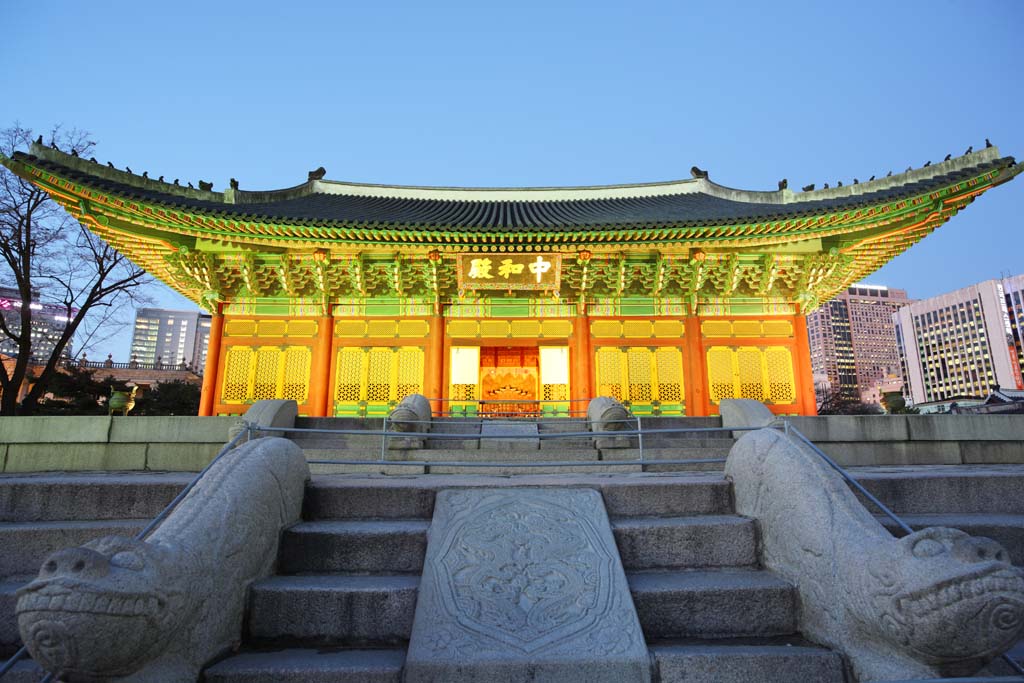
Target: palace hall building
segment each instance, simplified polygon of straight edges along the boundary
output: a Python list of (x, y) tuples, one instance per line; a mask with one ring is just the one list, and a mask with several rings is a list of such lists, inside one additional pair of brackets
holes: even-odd
[(323, 168), (295, 187), (272, 191), (214, 190), (207, 182), (194, 189), (139, 176), (37, 144), (0, 163), (46, 191), (70, 213), (146, 270), (212, 313), (201, 415), (241, 414), (253, 400), (294, 398), (305, 416), (380, 416), (411, 392), (427, 395), (437, 411), (484, 415), (497, 400), (553, 416), (583, 411), (592, 396), (615, 396), (640, 415), (711, 415), (724, 397), (763, 400), (777, 414), (813, 414), (816, 408), (805, 315), (935, 230), (985, 191), (1015, 177), (1021, 168), (993, 147), (897, 175), (828, 189), (748, 191), (719, 186), (696, 167), (688, 181), (598, 187), (473, 189), (371, 185), (325, 180)]

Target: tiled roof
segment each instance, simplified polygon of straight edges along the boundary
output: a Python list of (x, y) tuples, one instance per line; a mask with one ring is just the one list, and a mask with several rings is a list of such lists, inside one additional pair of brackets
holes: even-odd
[(756, 222), (823, 214), (875, 205), (926, 193), (998, 168), (1013, 166), (1013, 157), (999, 157), (994, 148), (870, 183), (810, 192), (749, 192), (724, 188), (704, 179), (656, 185), (556, 189), (458, 190), (439, 188), (396, 188), (315, 181), (287, 190), (267, 192), (234, 192), (236, 204), (226, 201), (227, 193), (195, 191), (122, 172), (34, 145), (31, 154), (17, 152), (13, 159), (90, 188), (132, 201), (245, 220), (316, 225), (366, 225), (428, 229), (462, 228), (485, 232), (537, 228), (552, 230), (620, 228), (654, 225), (698, 226)]

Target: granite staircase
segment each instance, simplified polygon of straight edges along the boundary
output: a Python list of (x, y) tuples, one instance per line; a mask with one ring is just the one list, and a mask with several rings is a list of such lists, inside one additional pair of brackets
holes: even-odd
[(792, 586), (758, 567), (756, 524), (732, 513), (730, 485), (716, 474), (689, 473), (660, 475), (534, 475), (510, 479), (485, 476), (419, 477), (316, 477), (307, 490), (304, 520), (283, 535), (279, 573), (252, 588), (243, 651), (210, 667), (204, 676), (210, 682), (319, 681), (399, 681), (411, 628), (434, 498), (439, 489), (481, 486), (566, 486), (596, 488), (602, 493), (652, 659), (655, 681), (790, 681), (798, 679), (841, 683), (845, 679), (840, 656), (802, 641), (796, 631), (795, 595)]
[[(802, 640), (795, 630), (796, 608), (793, 587), (757, 566), (757, 525), (733, 513), (730, 484), (715, 472), (538, 474), (516, 477), (476, 475), (442, 476), (316, 475), (307, 487), (303, 521), (284, 532), (277, 575), (256, 584), (251, 591), (241, 651), (207, 668), (206, 681), (399, 681), (409, 639), (435, 495), (440, 489), (479, 486), (567, 486), (595, 488), (602, 494), (651, 657), (653, 681), (845, 681), (841, 657)], [(13, 614), (14, 590), (32, 577), (48, 552), (107, 534), (131, 534), (162, 509), (191, 477), (183, 474), (107, 474), (2, 476), (0, 480), (0, 646), (5, 656), (16, 650), (18, 638)], [(1024, 565), (1024, 469), (1019, 466), (962, 466), (855, 468), (850, 470), (875, 494), (915, 526), (941, 523), (996, 538), (1008, 548), (1015, 563)], [(32, 662), (21, 662), (3, 683), (41, 680), (41, 674)], [(1008, 674), (1005, 665), (994, 663), (991, 674)]]

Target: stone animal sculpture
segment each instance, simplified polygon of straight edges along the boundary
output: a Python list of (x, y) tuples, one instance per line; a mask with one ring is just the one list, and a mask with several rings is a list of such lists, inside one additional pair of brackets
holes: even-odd
[[(387, 424), (390, 431), (402, 433), (429, 432), (432, 413), (429, 401), (422, 394), (412, 394), (405, 397), (389, 414)], [(388, 438), (389, 449), (408, 449), (423, 448), (425, 439), (419, 438), (406, 437), (404, 438)]]
[[(590, 432), (612, 432), (630, 430), (634, 425), (632, 416), (622, 403), (612, 397), (597, 397), (588, 402), (587, 415), (588, 424)], [(595, 448), (627, 448), (630, 444), (629, 438), (625, 436), (616, 436), (612, 437), (595, 437)]]
[(308, 469), (301, 449), (290, 441), (267, 437), (242, 445), (223, 456), (159, 527), (144, 541), (121, 537), (107, 537), (56, 552), (45, 560), (37, 578), (19, 591), (16, 610), (20, 634), (35, 661), (65, 682), (114, 681), (137, 683), (195, 683), (204, 664), (233, 646), (240, 638), (245, 597), (250, 583), (271, 573), (282, 528), (298, 520)]
[(761, 531), (763, 564), (798, 587), (801, 608), (799, 624), (804, 635), (846, 654), (859, 681), (882, 681), (971, 675), (1019, 640), (1024, 632), (1024, 574), (1009, 563), (1006, 551), (994, 541), (947, 528), (927, 528), (898, 539), (892, 536), (855, 497), (842, 478), (811, 450), (791, 436), (770, 428), (747, 433), (734, 444), (726, 464), (726, 475), (733, 480), (737, 513), (757, 519)]

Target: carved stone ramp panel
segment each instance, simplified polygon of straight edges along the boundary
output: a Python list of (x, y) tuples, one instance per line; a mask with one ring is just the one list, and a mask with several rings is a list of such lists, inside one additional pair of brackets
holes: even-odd
[(600, 493), (587, 489), (500, 489), (442, 490), (437, 496), (404, 675), (406, 683), (531, 682), (646, 683), (650, 680), (648, 653)]

